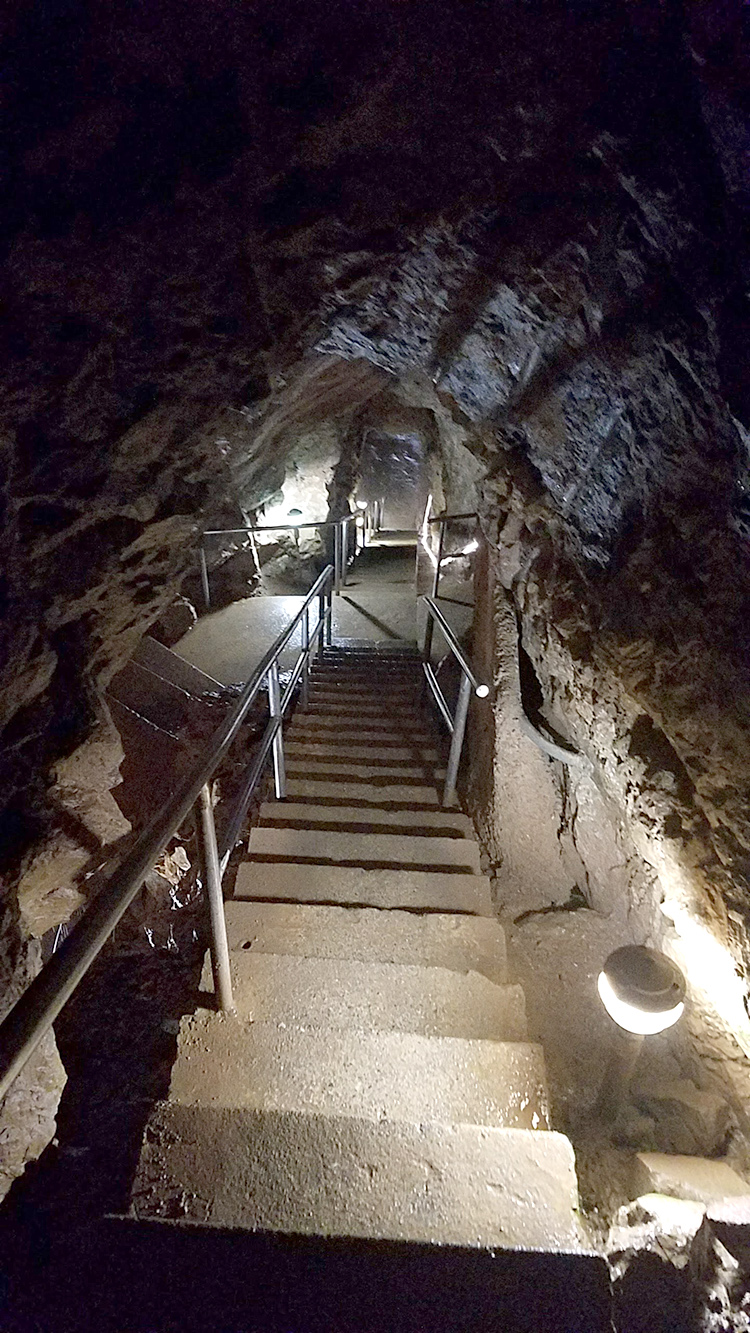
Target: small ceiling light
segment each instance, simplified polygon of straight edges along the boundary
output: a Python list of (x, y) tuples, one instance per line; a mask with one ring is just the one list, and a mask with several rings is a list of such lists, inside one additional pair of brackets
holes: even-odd
[(489, 685), (483, 683), (476, 686), (475, 693), (478, 698), (482, 699), (488, 697), (490, 689)]
[(673, 1026), (683, 1014), (686, 988), (685, 978), (677, 965), (659, 951), (640, 945), (620, 947), (609, 956), (598, 978), (598, 991), (605, 1008), (618, 1027), (615, 1040), (599, 1094), (594, 1107), (594, 1115), (601, 1120), (614, 1120), (628, 1094), (632, 1077), (645, 1037), (659, 1033)]
[(625, 1031), (639, 1035), (652, 1035), (667, 1029), (676, 1023), (684, 1012), (685, 980), (679, 968), (662, 953), (644, 946), (626, 946), (612, 952), (598, 978), (599, 995), (610, 1016)]
[(462, 550), (462, 555), (469, 555), (478, 550), (479, 543), (476, 539), (472, 539)]

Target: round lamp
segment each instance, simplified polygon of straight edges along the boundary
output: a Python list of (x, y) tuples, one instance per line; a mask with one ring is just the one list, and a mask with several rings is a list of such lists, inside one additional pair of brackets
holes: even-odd
[(670, 1027), (678, 1021), (684, 1011), (685, 980), (679, 968), (662, 953), (644, 946), (625, 946), (611, 953), (598, 979), (599, 996), (611, 1018), (625, 1031), (639, 1035), (652, 1035)]
[(600, 1120), (614, 1120), (629, 1090), (632, 1077), (645, 1036), (662, 1032), (675, 1024), (683, 1014), (686, 988), (685, 978), (679, 968), (661, 952), (644, 946), (622, 946), (609, 956), (598, 978), (598, 992), (607, 1012), (618, 1026), (618, 1030), (600, 1091), (593, 1112)]

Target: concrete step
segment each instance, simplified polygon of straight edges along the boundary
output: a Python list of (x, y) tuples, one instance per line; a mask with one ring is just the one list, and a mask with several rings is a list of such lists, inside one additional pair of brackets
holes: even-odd
[(197, 696), (205, 694), (224, 694), (225, 687), (219, 682), (196, 667), (149, 635), (145, 635), (140, 641), (132, 659), (136, 662), (187, 692)]
[(468, 915), (411, 912), (274, 902), (228, 901), (224, 907), (230, 951), (255, 954), (273, 954), (447, 968), (458, 973), (474, 970), (500, 986), (507, 982), (506, 945), (504, 931), (496, 920)]
[(330, 725), (322, 723), (320, 719), (296, 716), (285, 733), (290, 740), (327, 744), (331, 742), (339, 746), (362, 746), (366, 745), (387, 746), (416, 746), (420, 748), (433, 748), (440, 744), (441, 736), (422, 727), (402, 726), (400, 722), (380, 723), (373, 727), (362, 720), (350, 720), (343, 724), (338, 718)]
[[(239, 1017), (257, 1023), (273, 1023), (289, 1027), (418, 1033), (424, 1036), (476, 1039), (505, 1042), (526, 1042), (528, 1035), (523, 991), (520, 986), (494, 983), (474, 971), (461, 973), (440, 967), (342, 959), (263, 954), (242, 950), (232, 953), (231, 961), (234, 1001)], [(206, 957), (202, 985), (205, 992), (212, 993), (210, 957)]]
[(198, 695), (190, 693), (134, 661), (129, 661), (110, 682), (107, 688), (107, 695), (153, 725), (175, 738), (206, 735), (217, 726), (223, 715), (222, 707)]
[[(153, 1110), (142, 1149), (134, 1190), (134, 1211), (138, 1217), (174, 1215), (175, 1205), (184, 1221), (229, 1229), (312, 1235), (359, 1237), (451, 1247), (465, 1246), (571, 1254), (590, 1251), (576, 1218), (577, 1197), (574, 1154), (569, 1142), (563, 1135), (499, 1128), (380, 1122), (360, 1118), (203, 1107), (166, 1102)], [(584, 1310), (576, 1329), (592, 1329)], [(526, 1310), (533, 1306), (533, 1291), (524, 1298)]]
[(427, 869), (453, 868), (478, 875), (480, 871), (479, 849), (476, 843), (467, 839), (386, 834), (361, 834), (295, 829), (257, 827), (252, 829), (248, 843), (250, 857), (263, 857), (302, 863), (364, 865), (369, 863), (382, 866), (412, 866)]
[[(387, 721), (392, 725), (393, 719), (393, 704), (390, 698), (387, 702), (374, 700), (369, 704), (364, 703), (346, 704), (337, 699), (318, 703), (313, 696), (313, 700), (302, 712), (297, 711), (297, 718), (336, 719), (341, 726), (361, 722), (365, 725)], [(399, 710), (399, 717), (403, 714), (404, 720), (412, 726), (418, 725), (431, 729), (432, 717), (416, 708)]]
[(278, 900), (295, 903), (340, 904), (387, 909), (400, 909), (420, 913), (441, 912), (493, 917), (489, 880), (484, 876), (429, 871), (368, 869), (356, 867), (303, 865), (284, 863), (244, 862), (238, 867), (234, 890), (234, 900)]
[(342, 736), (330, 741), (315, 740), (303, 735), (296, 735), (290, 730), (285, 735), (285, 752), (295, 758), (317, 758), (350, 762), (365, 761), (373, 765), (400, 763), (412, 765), (416, 762), (432, 765), (438, 763), (441, 757), (434, 745), (408, 744), (385, 744), (381, 739), (368, 744), (366, 738), (361, 738), (361, 743), (348, 742)]
[(367, 809), (359, 807), (316, 805), (307, 803), (297, 804), (289, 800), (263, 803), (260, 810), (260, 824), (299, 828), (303, 827), (318, 828), (323, 825), (328, 829), (349, 832), (354, 828), (362, 832), (402, 829), (419, 836), (432, 836), (439, 835), (474, 838), (474, 828), (468, 817), (460, 812), (439, 810), (425, 811)]
[(181, 1021), (177, 1057), (170, 1076), (169, 1101), (208, 1108), (291, 1111), (445, 1125), (468, 1124), (536, 1130), (548, 1128), (548, 1103), (542, 1047), (528, 1043), (427, 1036), (403, 1032), (284, 1027), (268, 1022), (246, 1022), (234, 1016), (198, 1010)]
[(290, 800), (306, 799), (311, 801), (328, 802), (333, 809), (338, 804), (356, 804), (365, 809), (371, 805), (407, 805), (412, 808), (420, 806), (437, 807), (440, 801), (436, 788), (427, 786), (393, 783), (381, 786), (365, 782), (339, 782), (322, 780), (289, 778), (287, 784), (287, 795)]
[[(355, 702), (362, 700), (383, 704), (383, 691), (374, 685), (347, 683), (345, 679), (336, 678), (331, 681), (319, 679), (313, 674), (310, 681), (311, 698), (336, 701)], [(392, 686), (388, 694), (400, 700), (410, 700), (417, 707), (421, 697), (419, 685), (407, 687)]]
[(332, 781), (338, 779), (344, 782), (361, 780), (373, 785), (386, 785), (395, 781), (423, 784), (427, 781), (438, 781), (445, 778), (445, 768), (432, 763), (417, 765), (403, 761), (391, 764), (383, 763), (371, 764), (349, 761), (345, 758), (326, 758), (319, 755), (310, 755), (303, 749), (297, 754), (286, 752), (286, 762), (287, 774), (305, 778), (316, 776)]
[(403, 731), (425, 735), (434, 740), (437, 733), (426, 717), (401, 710), (394, 718), (391, 704), (383, 701), (378, 711), (366, 712), (359, 709), (344, 711), (335, 708), (323, 709), (312, 707), (296, 711), (293, 726), (300, 726), (323, 733), (347, 730), (377, 732), (399, 733)]

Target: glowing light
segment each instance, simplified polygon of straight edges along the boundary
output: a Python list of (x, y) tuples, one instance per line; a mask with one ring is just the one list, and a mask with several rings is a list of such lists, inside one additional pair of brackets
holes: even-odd
[(675, 900), (667, 898), (662, 905), (662, 911), (675, 924), (676, 936), (670, 941), (669, 948), (690, 979), (691, 985), (714, 1010), (731, 1031), (742, 1050), (750, 1057), (750, 1023), (745, 1005), (746, 985), (731, 953), (699, 918)]
[(469, 555), (478, 550), (479, 543), (477, 539), (472, 539), (462, 550), (461, 555)]
[(640, 1035), (653, 1035), (673, 1026), (680, 1018), (684, 1011), (684, 1000), (666, 1011), (648, 1011), (625, 1001), (616, 994), (605, 971), (601, 971), (598, 980), (598, 989), (601, 1000), (610, 1016), (621, 1027), (629, 1032)]
[(361, 499), (357, 499), (355, 502), (356, 507), (361, 511), (366, 510), (368, 506), (368, 501)]
[(475, 693), (477, 698), (484, 698), (488, 697), (490, 690), (489, 686), (486, 684), (479, 684), (476, 688)]

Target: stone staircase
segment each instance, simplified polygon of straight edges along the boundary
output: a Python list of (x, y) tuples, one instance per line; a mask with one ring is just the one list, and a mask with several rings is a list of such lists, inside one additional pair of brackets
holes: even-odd
[[(413, 651), (337, 647), (314, 667), (308, 707), (298, 709), (286, 734), (288, 800), (263, 804), (226, 911), (237, 1011), (232, 1017), (212, 1012), (212, 1002), (183, 1020), (168, 1098), (150, 1115), (133, 1196), (137, 1216), (173, 1218), (242, 1230), (575, 1254), (587, 1251), (578, 1219), (573, 1151), (566, 1137), (550, 1129), (542, 1048), (528, 1041), (523, 991), (507, 982), (504, 934), (494, 917), (471, 823), (460, 811), (440, 809), (443, 742), (422, 701), (420, 664)], [(202, 986), (212, 989), (208, 962)]]

